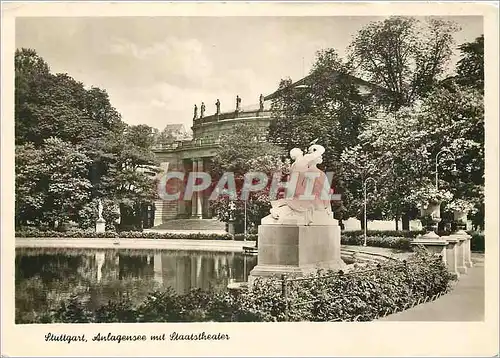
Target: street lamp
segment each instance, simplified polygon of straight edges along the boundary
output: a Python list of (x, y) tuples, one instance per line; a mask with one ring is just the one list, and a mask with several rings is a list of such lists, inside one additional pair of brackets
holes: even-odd
[(247, 201), (245, 198), (244, 205), (244, 241), (246, 241), (247, 235)]
[(373, 180), (375, 187), (376, 190), (376, 182), (374, 178), (369, 177), (365, 179), (363, 184), (364, 194), (364, 241), (363, 246), (367, 246), (367, 183), (369, 180)]
[(438, 173), (439, 155), (445, 153), (446, 153), (452, 156), (454, 161), (453, 167), (451, 172), (454, 176), (458, 174), (458, 172), (456, 166), (456, 158), (453, 152), (452, 152), (448, 149), (445, 148), (438, 152), (435, 158), (435, 181), (436, 189), (440, 188), (439, 187), (438, 178)]

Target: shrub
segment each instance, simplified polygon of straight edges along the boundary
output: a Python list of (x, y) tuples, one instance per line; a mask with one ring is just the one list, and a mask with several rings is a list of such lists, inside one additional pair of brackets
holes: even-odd
[(282, 281), (276, 278), (261, 278), (256, 280), (252, 289), (235, 294), (230, 292), (209, 292), (196, 289), (185, 295), (178, 295), (171, 289), (153, 292), (141, 303), (135, 306), (128, 298), (110, 302), (93, 311), (73, 298), (67, 303), (62, 303), (51, 319), (52, 322), (72, 323), (83, 322), (243, 322), (284, 321), (370, 321), (395, 310), (402, 310), (415, 303), (447, 291), (454, 277), (447, 270), (441, 259), (420, 249), (416, 254), (407, 262), (403, 262), (368, 268), (356, 268), (347, 274), (322, 271), (315, 273), (310, 280), (287, 281), (288, 300), (282, 295)]
[(99, 233), (94, 231), (78, 230), (64, 232), (56, 231), (33, 229), (27, 229), (25, 230), (16, 232), (15, 236), (22, 238), (115, 238), (162, 239), (174, 239), (197, 240), (232, 240), (233, 236), (227, 233), (225, 234), (219, 234), (191, 233), (187, 234), (179, 233), (162, 233), (152, 232), (130, 231), (126, 231), (118, 233), (113, 231), (107, 231)]
[(476, 232), (467, 232), (472, 236), (471, 241), (471, 251), (480, 252), (485, 252), (485, 237), (484, 233)]
[[(424, 230), (418, 231), (414, 231), (402, 230), (398, 231), (394, 230), (367, 230), (367, 236), (372, 237), (395, 237), (414, 238), (421, 234), (423, 234), (426, 232)], [(364, 236), (364, 230), (355, 230), (353, 231), (343, 231), (341, 236), (348, 238), (353, 237)]]
[[(367, 236), (367, 246), (379, 247), (396, 249), (408, 251), (412, 250), (411, 242), (411, 238), (399, 237), (385, 237)], [(346, 236), (342, 234), (341, 239), (341, 244), (346, 245), (362, 245), (364, 242), (364, 235), (352, 236)]]

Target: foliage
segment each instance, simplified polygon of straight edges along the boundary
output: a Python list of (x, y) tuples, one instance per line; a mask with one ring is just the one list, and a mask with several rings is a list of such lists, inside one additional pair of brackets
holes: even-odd
[(355, 268), (346, 274), (320, 271), (309, 277), (314, 279), (295, 282), (287, 281), (288, 300), (282, 294), (282, 282), (275, 278), (266, 279), (260, 278), (256, 280), (252, 289), (238, 293), (224, 292), (208, 292), (196, 289), (185, 295), (178, 295), (172, 289), (152, 292), (142, 303), (135, 305), (125, 298), (112, 302), (93, 310), (74, 299), (67, 303), (63, 303), (52, 317), (52, 321), (61, 323), (92, 322), (106, 323), (113, 322), (235, 322), (318, 321), (369, 321), (397, 310), (403, 310), (413, 304), (447, 291), (453, 278), (441, 260), (426, 252), (419, 251), (409, 261), (375, 267)]
[[(220, 145), (213, 160), (212, 178), (220, 178), (224, 172), (229, 172), (234, 174), (237, 198), (231, 198), (227, 195), (221, 195), (210, 203), (212, 209), (220, 221), (228, 222), (233, 217), (239, 232), (243, 229), (245, 217), (245, 203), (247, 215), (247, 224), (249, 228), (259, 225), (262, 218), (268, 214), (271, 207), (269, 193), (272, 178), (275, 173), (281, 175), (287, 171), (290, 162), (280, 159), (284, 152), (280, 147), (262, 140), (263, 130), (259, 126), (250, 124), (239, 124), (225, 134), (221, 139)], [(244, 189), (245, 175), (251, 172), (259, 172), (267, 174), (267, 181), (265, 187), (258, 191), (249, 192), (246, 204), (242, 197), (242, 190)], [(231, 201), (233, 201), (234, 209), (231, 209)]]
[[(145, 126), (128, 126), (122, 122), (120, 115), (111, 104), (106, 91), (93, 87), (87, 89), (84, 85), (66, 74), (52, 74), (48, 65), (33, 49), (20, 49), (15, 52), (15, 131), (16, 153), (16, 226), (30, 224), (55, 226), (71, 220), (77, 221), (81, 227), (89, 227), (95, 201), (99, 198), (114, 202), (123, 212), (127, 209), (137, 216), (143, 203), (152, 201), (156, 196), (154, 180), (143, 170), (155, 162), (151, 148), (154, 143), (154, 135), (151, 127)], [(105, 211), (109, 218), (109, 229), (116, 218), (116, 214)]]
[[(270, 125), (268, 137), (270, 141), (282, 146), (288, 151), (296, 147), (306, 150), (311, 142), (318, 137), (318, 143), (325, 147), (325, 153), (320, 169), (333, 173), (332, 185), (336, 192), (342, 195), (346, 200), (343, 204), (349, 207), (349, 193), (339, 158), (344, 149), (358, 142), (358, 137), (369, 116), (373, 113), (375, 108), (370, 96), (361, 93), (361, 88), (357, 79), (352, 76), (353, 70), (351, 66), (340, 58), (334, 49), (325, 49), (317, 53), (316, 60), (310, 73), (302, 82), (302, 86), (293, 86), (290, 79), (282, 80), (276, 95), (272, 102), (272, 120)], [(342, 203), (334, 203), (336, 209)]]
[(49, 223), (53, 226), (56, 221), (78, 220), (79, 212), (91, 196), (91, 184), (87, 177), (87, 170), (90, 160), (86, 154), (82, 153), (81, 149), (59, 139), (53, 137), (45, 139), (43, 147), (37, 148), (30, 144), (16, 146), (16, 216), (18, 220)]
[(99, 233), (92, 230), (88, 231), (84, 230), (58, 231), (44, 231), (34, 228), (30, 228), (22, 231), (16, 231), (15, 236), (19, 238), (108, 238), (131, 239), (139, 238), (148, 239), (155, 239), (202, 240), (232, 240), (233, 236), (228, 233), (224, 234), (187, 233), (164, 233), (154, 232), (124, 231), (120, 232), (108, 231)]
[(416, 190), (412, 192), (410, 199), (419, 207), (427, 208), (429, 204), (433, 203), (450, 202), (453, 198), (453, 194), (447, 190), (439, 189), (430, 184)]
[(474, 206), (474, 204), (469, 201), (462, 199), (454, 199), (454, 200), (447, 204), (446, 207), (447, 210), (464, 212), (473, 214), (478, 211), (477, 210)]
[(445, 71), (453, 50), (454, 45), (453, 34), (460, 29), (454, 22), (436, 18), (427, 18), (424, 22), (412, 17), (393, 16), (385, 20), (373, 22), (361, 29), (350, 46), (350, 56), (351, 60), (359, 70), (361, 76), (366, 78), (370, 81), (383, 87), (388, 91), (384, 93), (383, 102), (389, 102), (394, 109), (413, 104), (416, 99), (423, 97), (431, 91)]
[[(411, 242), (410, 238), (394, 236), (371, 236), (367, 235), (367, 239), (366, 242), (367, 246), (376, 247), (388, 248), (407, 251), (411, 251), (412, 249)], [(364, 241), (364, 236), (362, 233), (357, 235), (341, 236), (341, 245), (352, 245), (359, 246), (363, 245)]]
[(470, 86), (476, 88), (484, 93), (484, 35), (479, 36), (481, 37), (476, 38), (474, 42), (461, 44), (459, 48), (461, 52), (461, 58), (457, 64), (457, 73), (455, 79), (457, 83), (463, 86)]
[(484, 233), (476, 232), (469, 232), (468, 234), (472, 236), (471, 239), (471, 251), (478, 252), (484, 252), (485, 250), (485, 237)]

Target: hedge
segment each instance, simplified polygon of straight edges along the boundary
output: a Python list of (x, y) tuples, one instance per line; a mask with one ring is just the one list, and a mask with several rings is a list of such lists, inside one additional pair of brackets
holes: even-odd
[(93, 309), (85, 297), (76, 296), (67, 301), (63, 300), (51, 310), (32, 323), (81, 323), (146, 322), (248, 322), (281, 321), (369, 321), (393, 312), (403, 310), (421, 302), (429, 300), (448, 291), (455, 276), (449, 273), (441, 259), (419, 250), (409, 261), (369, 268), (358, 268), (345, 274), (326, 271), (315, 273), (312, 280), (290, 281), (286, 284), (288, 294), (286, 299), (282, 293), (282, 281), (276, 278), (260, 278), (256, 280), (253, 289), (234, 293), (226, 291), (209, 292), (196, 289), (185, 295), (179, 295), (170, 288), (166, 290), (151, 292), (145, 300), (135, 304), (127, 296)]
[[(36, 229), (29, 229), (21, 231), (17, 231), (15, 236), (21, 238), (127, 238), (150, 239), (180, 239), (203, 240), (229, 240), (244, 241), (244, 234), (240, 234), (232, 235), (228, 233), (224, 234), (216, 234), (194, 233), (187, 234), (177, 233), (165, 233), (130, 231), (124, 231), (119, 233), (111, 231), (99, 233), (92, 231), (77, 230), (64, 232), (58, 231), (44, 231)], [(411, 250), (411, 242), (413, 238), (422, 233), (421, 231), (367, 231), (367, 246), (371, 246), (404, 250)], [(363, 231), (344, 231), (341, 235), (341, 243), (344, 245), (362, 245), (364, 241), (364, 235)], [(472, 236), (471, 243), (471, 250), (474, 251), (484, 252), (485, 248), (484, 237), (484, 233), (472, 232), (468, 232)], [(258, 234), (248, 234), (246, 238), (249, 241), (257, 241)], [(448, 235), (451, 233), (440, 232), (439, 235)]]
[(232, 240), (233, 236), (228, 233), (223, 234), (203, 233), (163, 233), (151, 232), (129, 231), (124, 231), (119, 233), (112, 231), (101, 232), (78, 230), (61, 232), (63, 231), (40, 231), (42, 230), (30, 229), (32, 230), (18, 231), (14, 236), (22, 238), (125, 238), (148, 239), (181, 239), (204, 240)]

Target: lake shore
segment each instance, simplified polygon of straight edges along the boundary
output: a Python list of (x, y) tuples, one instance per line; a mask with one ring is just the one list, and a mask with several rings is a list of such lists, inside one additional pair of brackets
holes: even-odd
[(255, 246), (255, 241), (210, 240), (178, 239), (146, 239), (114, 238), (110, 239), (104, 238), (15, 238), (15, 248), (37, 248), (41, 247), (50, 248), (71, 248), (120, 249), (154, 249), (177, 250), (207, 251), (224, 252), (243, 252), (243, 246)]

